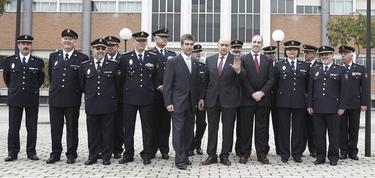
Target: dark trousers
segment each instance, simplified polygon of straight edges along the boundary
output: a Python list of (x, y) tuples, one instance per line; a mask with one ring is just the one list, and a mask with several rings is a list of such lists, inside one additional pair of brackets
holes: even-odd
[(180, 112), (176, 112), (176, 111), (171, 113), (172, 123), (172, 139), (173, 147), (175, 151), (175, 163), (176, 165), (185, 164), (188, 159), (188, 158), (187, 154), (189, 150), (192, 143), (194, 131), (194, 115), (193, 111), (190, 107), (185, 109), (185, 110)]
[[(282, 158), (287, 159), (289, 158), (291, 153), (293, 158), (301, 158), (303, 152), (305, 148), (304, 146), (305, 118), (305, 109), (280, 108), (279, 109), (279, 117), (280, 121), (279, 124), (279, 133), (280, 149), (281, 153), (280, 154)], [(293, 130), (290, 137), (290, 129)], [(292, 128), (291, 127), (292, 124)]]
[(66, 156), (71, 159), (77, 159), (78, 137), (78, 123), (80, 108), (79, 106), (71, 107), (55, 107), (49, 106), (50, 117), (51, 131), (52, 147), (52, 151), (50, 155), (56, 157), (60, 157), (63, 148), (61, 143), (64, 125), (64, 116), (66, 121), (66, 137), (67, 149)]
[(201, 148), (201, 142), (204, 135), (204, 133), (206, 129), (207, 124), (206, 121), (206, 110), (201, 111), (197, 108), (195, 112), (195, 127), (196, 125), (195, 131), (195, 135), (190, 150), (193, 150), (197, 148)]
[(220, 116), (221, 114), (222, 130), (222, 147), (220, 155), (220, 158), (228, 158), (231, 147), (233, 144), (233, 134), (235, 114), (237, 108), (225, 108), (221, 107), (220, 101), (221, 100), (217, 99), (217, 102), (214, 107), (209, 107), (207, 108), (208, 124), (208, 137), (207, 154), (212, 158), (217, 158), (217, 154), (216, 152), (217, 148), (218, 130), (219, 130)]
[(279, 133), (280, 133), (279, 130), (279, 117), (278, 108), (277, 110), (276, 106), (271, 106), (271, 113), (273, 129), (274, 135), (274, 139), (276, 154), (280, 154), (280, 145), (279, 136), (280, 138)]
[(157, 150), (159, 149), (161, 153), (169, 154), (169, 139), (171, 127), (171, 121), (170, 116), (164, 105), (164, 103), (163, 99), (156, 99), (154, 102), (153, 116), (154, 136), (153, 145), (154, 143), (153, 150), (154, 148), (153, 154), (156, 154)]
[(305, 149), (307, 144), (308, 148), (308, 149), (310, 153), (316, 153), (317, 151), (315, 141), (316, 143), (315, 138), (316, 140), (314, 125), (313, 120), (313, 116), (306, 112), (305, 117), (306, 115), (305, 124), (305, 136), (304, 143), (304, 147)]
[[(235, 114), (236, 130), (236, 134), (235, 149), (236, 155), (239, 155), (241, 151), (241, 141), (240, 134), (241, 136), (240, 132), (241, 130), (240, 127), (241, 129), (240, 116), (240, 108), (237, 108), (236, 114)], [(231, 148), (232, 150), (232, 145)]]
[(328, 151), (328, 158), (330, 161), (337, 162), (339, 158), (339, 137), (340, 121), (340, 117), (335, 113), (331, 114), (315, 114), (313, 115), (314, 125), (316, 133), (317, 158), (317, 159), (321, 160), (325, 160), (326, 154), (326, 130), (328, 129), (329, 146)]
[(153, 112), (153, 105), (148, 105), (140, 106), (136, 105), (124, 104), (124, 115), (125, 137), (125, 152), (123, 153), (124, 157), (129, 158), (134, 157), (134, 137), (135, 127), (137, 112), (139, 110), (141, 122), (142, 130), (143, 150), (140, 154), (143, 159), (151, 159), (153, 154), (153, 132), (154, 134), (152, 116)]
[(360, 110), (346, 110), (344, 114), (341, 116), (340, 131), (340, 148), (341, 154), (348, 154), (351, 156), (355, 156), (358, 154), (358, 150), (357, 146), (358, 142), (358, 136), (360, 120)]
[(87, 114), (87, 126), (89, 155), (89, 159), (94, 160), (98, 158), (99, 153), (101, 153), (102, 159), (105, 160), (110, 160), (112, 152), (113, 146), (113, 123), (114, 113), (110, 113), (106, 114)]
[(35, 149), (36, 145), (37, 133), (38, 108), (38, 106), (26, 107), (25, 107), (9, 106), (9, 119), (8, 142), (8, 155), (11, 156), (17, 156), (20, 150), (20, 143), (19, 132), (21, 124), (23, 112), (23, 109), (25, 109), (26, 117), (27, 143), (26, 146), (26, 151), (28, 156), (31, 156), (36, 154), (36, 150)]
[(257, 156), (263, 156), (268, 154), (269, 148), (268, 144), (269, 136), (269, 115), (270, 107), (250, 106), (241, 106), (240, 114), (241, 114), (240, 120), (241, 124), (241, 154), (250, 156), (251, 152), (252, 144), (253, 129), (254, 115), (255, 117), (255, 145)]
[(125, 132), (123, 120), (123, 105), (122, 103), (118, 103), (118, 108), (114, 115), (113, 126), (114, 124), (113, 135), (113, 153), (115, 154), (120, 153), (120, 155), (123, 151), (123, 146), (125, 138)]

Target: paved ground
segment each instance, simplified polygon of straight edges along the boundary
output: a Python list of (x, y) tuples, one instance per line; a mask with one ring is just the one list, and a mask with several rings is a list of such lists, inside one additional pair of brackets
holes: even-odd
[[(206, 159), (207, 155), (195, 156), (191, 158), (193, 165), (188, 167), (191, 170), (183, 171), (177, 170), (174, 166), (174, 152), (171, 153), (172, 156), (170, 160), (162, 160), (159, 155), (153, 160), (151, 165), (144, 166), (139, 155), (136, 155), (134, 162), (127, 164), (118, 164), (117, 160), (112, 159), (112, 164), (108, 166), (104, 166), (100, 163), (89, 166), (84, 165), (88, 155), (86, 126), (84, 110), (81, 110), (79, 138), (79, 146), (78, 150), (79, 156), (75, 164), (71, 165), (65, 164), (65, 158), (61, 161), (51, 165), (45, 164), (45, 160), (48, 159), (51, 145), (50, 136), (50, 128), (47, 107), (40, 107), (38, 130), (37, 151), (40, 161), (31, 161), (26, 158), (25, 150), (26, 140), (26, 130), (23, 122), (21, 129), (21, 150), (18, 160), (13, 162), (3, 162), (3, 158), (7, 157), (7, 146), (8, 112), (6, 106), (0, 106), (0, 177), (226, 177), (327, 177), (375, 177), (375, 151), (372, 152), (373, 157), (364, 157), (364, 129), (360, 129), (360, 138), (359, 142), (360, 154), (360, 161), (347, 160), (339, 162), (338, 166), (334, 167), (327, 164), (316, 166), (313, 163), (314, 159), (308, 156), (308, 150), (303, 158), (303, 163), (295, 163), (291, 160), (286, 164), (281, 162), (279, 157), (275, 155), (273, 139), (273, 135), (271, 132), (270, 137), (271, 152), (269, 157), (271, 165), (263, 165), (257, 162), (254, 153), (251, 157), (251, 161), (244, 165), (237, 162), (240, 160), (235, 155), (229, 155), (233, 165), (229, 167), (220, 164), (216, 164), (208, 166), (201, 166), (200, 163)], [(140, 125), (138, 120), (135, 138), (135, 149), (139, 151), (142, 147)], [(372, 148), (375, 149), (375, 121), (373, 121), (372, 128)], [(205, 135), (203, 148), (206, 148), (207, 139), (207, 135)], [(364, 125), (363, 117), (360, 124)], [(218, 145), (221, 145), (220, 138)], [(372, 116), (375, 117), (375, 111)]]

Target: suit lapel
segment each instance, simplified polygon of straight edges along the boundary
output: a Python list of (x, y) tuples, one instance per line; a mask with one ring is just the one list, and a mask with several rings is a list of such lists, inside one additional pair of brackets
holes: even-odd
[(222, 77), (224, 73), (230, 66), (228, 65), (233, 63), (233, 56), (230, 54), (228, 54), (226, 61), (223, 67), (223, 69), (221, 75)]

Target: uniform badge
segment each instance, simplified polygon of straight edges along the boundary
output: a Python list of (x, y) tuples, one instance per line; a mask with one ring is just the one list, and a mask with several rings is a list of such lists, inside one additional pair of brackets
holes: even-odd
[(15, 65), (13, 62), (11, 65), (12, 70), (13, 68), (14, 70)]
[(121, 70), (117, 70), (117, 75), (120, 76), (121, 76)]
[(319, 74), (319, 72), (316, 72), (315, 76), (316, 78)]
[(345, 74), (345, 79), (348, 80), (348, 74)]
[(286, 70), (286, 66), (284, 66), (283, 65), (282, 70)]
[(368, 78), (368, 74), (366, 72), (364, 75), (365, 78)]
[(133, 64), (133, 60), (131, 58), (129, 61), (129, 65), (132, 65)]
[(89, 68), (87, 71), (87, 75), (89, 75), (91, 71), (90, 70)]
[(58, 63), (58, 61), (55, 61), (54, 65), (55, 67)]

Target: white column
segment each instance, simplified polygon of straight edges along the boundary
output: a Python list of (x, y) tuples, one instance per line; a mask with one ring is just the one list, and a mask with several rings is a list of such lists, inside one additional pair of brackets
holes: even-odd
[(272, 0), (263, 0), (261, 1), (260, 2), (260, 35), (263, 36), (263, 41), (265, 46), (268, 45), (270, 45), (271, 35), (271, 13), (270, 8), (271, 10), (271, 5), (270, 1)]
[[(141, 22), (141, 30), (146, 32), (150, 34), (152, 33), (152, 0), (142, 0), (142, 5)], [(150, 36), (148, 39), (148, 43), (150, 43), (152, 41)], [(136, 32), (134, 31), (132, 30), (132, 32)]]
[(184, 34), (188, 33), (191, 34), (192, 14), (192, 0), (181, 0), (181, 14), (180, 18), (181, 26), (180, 31), (181, 37)]
[[(231, 39), (231, 3), (232, 5), (231, 1), (223, 0), (221, 0), (220, 9), (221, 14), (220, 15), (220, 37), (225, 37), (223, 38)], [(216, 28), (215, 30), (217, 30)]]

